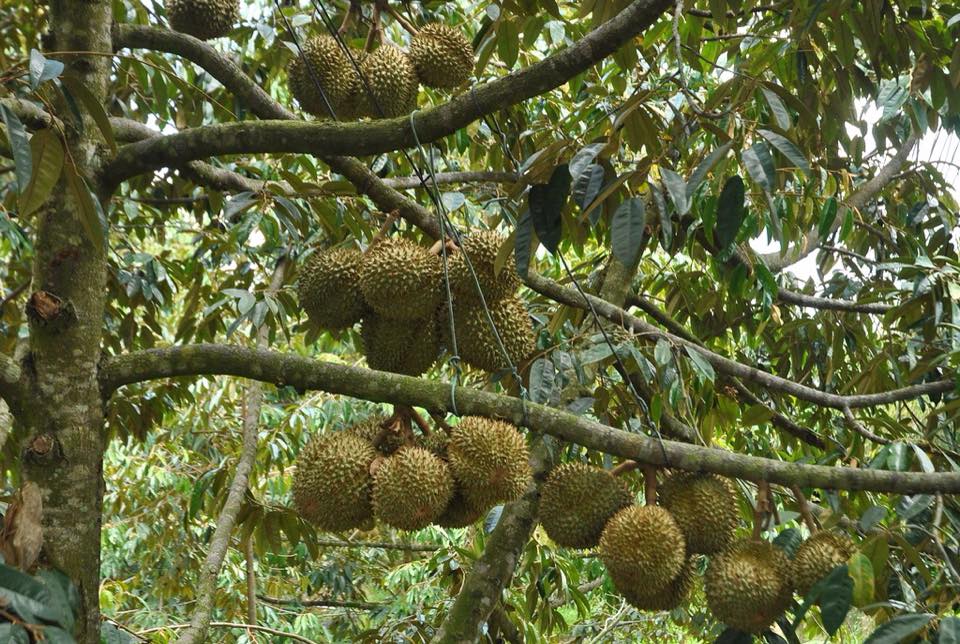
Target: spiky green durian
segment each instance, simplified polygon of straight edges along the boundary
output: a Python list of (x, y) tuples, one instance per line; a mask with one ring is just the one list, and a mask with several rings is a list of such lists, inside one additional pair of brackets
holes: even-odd
[(374, 516), (379, 520), (393, 527), (408, 530), (421, 529), (436, 521), (446, 510), (453, 494), (454, 485), (448, 465), (429, 451), (419, 447), (404, 446), (380, 463), (373, 476), (373, 500)]
[(366, 80), (366, 84), (361, 82), (359, 86), (362, 90), (358, 95), (363, 102), (361, 109), (363, 113), (375, 118), (390, 118), (408, 114), (415, 108), (418, 91), (418, 80), (413, 66), (406, 54), (393, 45), (385, 44), (365, 57), (361, 66), (361, 72)]
[(437, 519), (436, 524), (442, 527), (451, 528), (459, 528), (466, 527), (475, 523), (482, 518), (488, 509), (487, 507), (479, 506), (471, 502), (465, 498), (459, 485), (455, 485), (454, 493), (443, 514)]
[(432, 320), (418, 322), (397, 320), (370, 313), (363, 316), (361, 331), (363, 349), (369, 368), (414, 376), (420, 376), (432, 366), (440, 352), (440, 347), (435, 325)]
[(440, 302), (442, 293), (440, 288), (442, 272), (439, 258), (427, 249), (409, 240), (401, 238), (387, 238), (379, 241), (366, 252), (362, 261), (359, 282), (361, 291), (368, 306), (378, 315), (395, 320), (425, 320), (433, 318)]
[(808, 538), (798, 549), (791, 563), (790, 574), (793, 584), (799, 594), (803, 596), (807, 595), (814, 585), (829, 574), (833, 569), (847, 562), (854, 550), (853, 542), (846, 536), (832, 531), (820, 531)]
[(599, 543), (600, 536), (608, 520), (620, 510), (632, 503), (633, 496), (622, 482), (603, 469), (583, 463), (569, 463), (558, 466), (551, 472), (541, 491), (540, 512), (540, 521), (547, 533), (558, 545), (571, 548), (592, 548)]
[[(449, 273), (451, 288), (459, 302), (475, 305), (481, 303), (476, 286), (478, 282), (488, 305), (515, 294), (520, 282), (512, 252), (501, 270), (497, 273), (495, 263), (501, 247), (506, 237), (494, 231), (482, 231), (463, 238), (461, 250), (451, 256), (449, 262)], [(470, 270), (471, 265), (476, 276), (476, 282)]]
[(731, 480), (714, 474), (702, 474), (682, 472), (671, 475), (658, 488), (661, 505), (671, 512), (684, 534), (688, 551), (692, 553), (713, 554), (722, 550), (733, 542), (739, 522), (736, 491)]
[(359, 278), (362, 255), (359, 250), (351, 248), (332, 248), (314, 253), (301, 268), (298, 281), (298, 295), (301, 306), (311, 321), (323, 328), (334, 330), (351, 326), (359, 321), (365, 308), (365, 303), (359, 288)]
[(447, 457), (447, 451), (449, 443), (449, 436), (443, 431), (433, 431), (430, 435), (421, 437), (418, 442), (418, 445), (445, 460)]
[(629, 589), (645, 588), (650, 595), (663, 591), (676, 579), (686, 561), (685, 546), (682, 533), (670, 513), (661, 507), (650, 505), (631, 505), (621, 510), (609, 520), (602, 533), (599, 545), (600, 556), (616, 586)]
[(381, 415), (377, 415), (348, 427), (345, 431), (370, 441), (373, 445), (383, 432), (382, 440), (375, 447), (381, 455), (390, 455), (405, 444), (405, 437), (398, 432), (392, 431), (382, 432), (388, 417)]
[(311, 440), (298, 455), (292, 486), (294, 502), (300, 515), (325, 531), (338, 531), (363, 527), (368, 524), (372, 516), (371, 494), (373, 481), (370, 472), (370, 465), (378, 455), (370, 442), (358, 436), (345, 432), (340, 433), (319, 435)]
[(614, 582), (617, 589), (631, 605), (640, 610), (649, 611), (667, 611), (672, 610), (684, 602), (690, 594), (696, 578), (696, 563), (694, 558), (689, 558), (683, 566), (676, 578), (663, 589), (657, 592), (647, 592), (645, 588), (636, 586), (622, 588), (616, 585), (616, 579)]
[(472, 72), (474, 64), (474, 56), (472, 46), (463, 33), (442, 23), (429, 23), (419, 30), (410, 42), (410, 57), (420, 81), (426, 86), (436, 88), (455, 88), (468, 80)]
[(451, 469), (466, 498), (475, 506), (488, 507), (500, 502), (508, 502), (517, 498), (524, 492), (532, 476), (529, 460), (529, 453), (525, 439), (511, 423), (481, 417), (467, 416), (454, 428), (447, 449), (447, 453)]
[[(482, 307), (468, 305), (455, 307), (456, 334), (459, 354), (464, 361), (473, 366), (491, 372), (496, 372), (509, 366)], [(532, 322), (520, 297), (513, 296), (488, 305), (491, 317), (512, 364), (516, 366), (531, 355), (535, 348)]]
[(193, 36), (199, 39), (204, 40), (221, 37), (229, 34), (239, 20), (240, 16), (240, 9), (238, 0), (165, 0), (165, 6), (168, 19), (173, 30)]
[(767, 541), (737, 540), (727, 550), (711, 558), (705, 577), (705, 588), (708, 607), (719, 621), (748, 633), (759, 633), (772, 624), (788, 605), (792, 593), (788, 579), (790, 562), (783, 550)]
[(356, 92), (356, 84), (359, 80), (349, 59), (334, 37), (327, 35), (311, 37), (304, 43), (300, 54), (291, 61), (288, 67), (288, 77), (290, 89), (304, 111), (323, 118), (331, 118), (331, 107), (338, 119), (350, 99)]

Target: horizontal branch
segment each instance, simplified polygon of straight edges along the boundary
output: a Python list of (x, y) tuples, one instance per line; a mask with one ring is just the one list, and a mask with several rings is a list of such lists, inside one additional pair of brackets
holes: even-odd
[[(299, 635), (260, 625), (231, 622), (211, 622), (208, 626), (218, 628), (226, 628), (257, 631), (286, 638), (293, 641), (302, 642), (306, 644), (316, 644), (315, 642)], [(141, 636), (148, 634), (170, 630), (174, 631), (189, 628), (190, 624), (186, 623), (184, 624), (173, 624), (148, 628), (137, 632), (136, 635)]]
[[(822, 391), (766, 372), (719, 355), (691, 341), (659, 329), (600, 298), (587, 294), (587, 298), (599, 315), (649, 338), (663, 338), (677, 346), (688, 346), (696, 350), (718, 373), (756, 383), (765, 388), (779, 391), (818, 405), (837, 409), (869, 407), (914, 399), (926, 395), (942, 394), (953, 390), (955, 386), (951, 378), (873, 394), (840, 395)], [(582, 309), (587, 308), (587, 304), (577, 291), (531, 272), (524, 282), (533, 290), (555, 301)]]
[(265, 595), (257, 594), (257, 599), (271, 604), (283, 606), (306, 607), (319, 607), (348, 608), (364, 610), (378, 610), (388, 606), (390, 604), (348, 600), (307, 599), (285, 598), (277, 598)]
[(333, 539), (317, 539), (314, 543), (320, 547), (366, 548), (374, 549), (397, 550), (411, 552), (433, 552), (445, 547), (437, 544), (400, 543), (365, 541), (356, 541)]
[(26, 127), (34, 130), (45, 129), (55, 125), (60, 129), (63, 127), (62, 122), (58, 119), (50, 114), (41, 106), (29, 101), (13, 97), (7, 97), (5, 98), (0, 98), (0, 104), (9, 109), (15, 114)]
[(832, 310), (845, 312), (875, 314), (884, 314), (892, 309), (892, 306), (878, 303), (861, 303), (840, 299), (834, 299), (804, 294), (779, 287), (777, 295), (778, 300), (785, 303), (824, 310)]
[[(666, 440), (662, 441), (638, 434), (622, 431), (564, 411), (490, 392), (458, 386), (455, 391), (456, 413), (500, 418), (587, 448), (657, 466), (667, 466), (684, 470), (710, 472), (745, 480), (830, 489), (863, 490), (904, 494), (937, 492), (960, 493), (960, 473), (920, 473), (837, 467), (792, 463)], [(226, 345), (202, 344), (144, 351), (107, 358), (100, 371), (101, 388), (106, 396), (126, 384), (168, 377), (228, 375), (255, 379), (281, 386), (292, 386), (302, 390), (320, 390), (370, 401), (415, 406), (442, 412), (453, 412), (450, 384), (315, 360), (291, 354)]]
[(441, 106), (417, 112), (415, 117), (416, 137), (408, 117), (347, 124), (325, 121), (291, 121), (289, 112), (272, 114), (273, 120), (202, 126), (174, 134), (125, 145), (103, 171), (104, 178), (117, 183), (129, 177), (163, 167), (182, 165), (186, 162), (219, 155), (254, 153), (307, 153), (321, 156), (334, 155), (371, 155), (412, 147), (418, 138), (421, 142), (433, 141), (453, 133), (486, 114), (552, 90), (611, 54), (654, 23), (670, 3), (666, 0), (635, 0), (617, 15), (562, 51), (543, 60), (499, 79), (479, 85)]

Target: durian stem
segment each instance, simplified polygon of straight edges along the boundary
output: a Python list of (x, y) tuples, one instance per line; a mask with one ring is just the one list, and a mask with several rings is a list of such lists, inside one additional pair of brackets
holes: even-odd
[(610, 470), (610, 474), (615, 477), (616, 477), (634, 470), (638, 468), (639, 464), (635, 461), (631, 460), (625, 460)]
[(351, 0), (349, 7), (339, 28), (338, 29), (338, 34), (342, 36), (346, 33), (355, 18), (360, 12), (361, 9), (359, 0)]
[(657, 472), (657, 468), (652, 466), (643, 466), (644, 484), (644, 495), (646, 505), (655, 505), (657, 496), (657, 480), (656, 476)]
[(757, 492), (755, 499), (753, 527), (752, 539), (758, 542), (761, 538), (761, 534), (766, 527), (770, 513), (770, 487), (768, 482), (764, 481), (759, 481)]
[(444, 417), (441, 413), (432, 411), (431, 410), (430, 415), (437, 427), (441, 429), (449, 436), (452, 432), (452, 428), (446, 421)]
[(424, 436), (428, 436), (431, 435), (432, 431), (425, 419), (413, 407), (409, 407), (409, 412), (410, 416), (420, 429)]
[(369, 53), (373, 50), (373, 45), (381, 40), (382, 21), (381, 20), (381, 2), (378, 1), (375, 5), (371, 18), (371, 23), (364, 46), (364, 52)]
[(799, 485), (792, 485), (790, 488), (797, 502), (802, 519), (812, 534), (814, 534), (818, 531), (818, 527), (812, 514), (806, 498)]
[(399, 210), (394, 210), (387, 214), (385, 221), (381, 225), (368, 246), (368, 250), (374, 246), (378, 242), (386, 236), (390, 229), (399, 217)]
[(389, 15), (395, 19), (411, 36), (415, 37), (419, 33), (415, 26), (404, 17), (395, 8), (384, 2), (384, 7)]

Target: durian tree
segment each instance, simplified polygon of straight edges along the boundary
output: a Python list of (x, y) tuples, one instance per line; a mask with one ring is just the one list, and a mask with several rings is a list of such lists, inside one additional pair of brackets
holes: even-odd
[(931, 156), (960, 135), (960, 6), (914, 0), (850, 2), (665, 1), (348, 3), (227, 0), (54, 0), (0, 5), (0, 413), (7, 504), (0, 539), (1, 632), (18, 641), (127, 641), (129, 631), (186, 642), (239, 640), (242, 626), (278, 641), (554, 641), (566, 637), (606, 641), (841, 637), (879, 642), (956, 640), (958, 611), (960, 282), (955, 159)]

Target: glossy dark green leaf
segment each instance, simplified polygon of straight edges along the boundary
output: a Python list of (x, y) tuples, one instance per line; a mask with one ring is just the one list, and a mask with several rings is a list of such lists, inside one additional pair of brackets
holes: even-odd
[(687, 186), (683, 178), (676, 172), (668, 168), (662, 167), (660, 171), (662, 181), (673, 204), (679, 215), (684, 215), (689, 211), (690, 205)]
[(897, 616), (879, 627), (865, 640), (865, 644), (899, 644), (928, 624), (933, 617), (933, 614), (915, 613), (910, 613)]
[(30, 144), (33, 161), (33, 174), (27, 188), (21, 196), (20, 203), (20, 212), (22, 216), (27, 217), (38, 209), (49, 197), (60, 176), (63, 167), (64, 157), (64, 151), (60, 139), (52, 129), (38, 131), (32, 138)]
[(779, 151), (799, 170), (809, 177), (811, 175), (811, 171), (809, 163), (800, 150), (787, 138), (775, 132), (764, 129), (759, 129), (758, 133), (768, 141)]
[(594, 200), (602, 189), (605, 172), (602, 166), (598, 164), (591, 164), (578, 176), (574, 183), (573, 190), (573, 197), (576, 204), (584, 211)]
[(742, 152), (742, 158), (744, 165), (753, 181), (760, 185), (763, 190), (768, 193), (772, 192), (775, 180), (775, 168), (772, 156), (766, 143), (758, 142)]
[(638, 257), (643, 245), (646, 220), (645, 206), (642, 197), (633, 197), (622, 202), (614, 214), (611, 224), (611, 236), (613, 253), (620, 262), (627, 266), (633, 266)]
[(687, 194), (688, 202), (692, 204), (694, 195), (699, 187), (707, 177), (710, 171), (716, 166), (718, 162), (724, 158), (732, 147), (734, 142), (730, 141), (713, 150), (697, 167), (692, 174), (687, 184)]
[(14, 160), (15, 172), (19, 192), (23, 193), (29, 184), (33, 170), (33, 166), (31, 150), (25, 127), (15, 113), (4, 104), (0, 104), (0, 115), (3, 119)]
[(533, 224), (529, 211), (524, 211), (517, 221), (514, 251), (515, 261), (518, 273), (521, 277), (526, 278), (528, 272), (531, 255), (535, 250), (533, 247), (534, 235)]
[(70, 95), (81, 102), (93, 119), (109, 147), (116, 153), (117, 146), (111, 124), (103, 105), (81, 81), (68, 73), (60, 78), (61, 84)]
[(607, 143), (595, 143), (582, 147), (572, 158), (569, 163), (569, 169), (573, 182), (576, 183), (581, 176), (591, 165), (595, 165), (594, 161), (599, 153), (606, 147)]
[(730, 246), (736, 239), (738, 233), (746, 217), (745, 201), (745, 186), (739, 175), (735, 175), (727, 180), (724, 185), (717, 203), (717, 210), (715, 238), (718, 247), (723, 250)]
[(539, 358), (531, 365), (528, 392), (531, 401), (542, 404), (548, 404), (553, 395), (556, 381), (556, 372), (552, 361), (545, 358)]
[(715, 381), (715, 373), (713, 367), (707, 360), (703, 353), (688, 344), (685, 348), (686, 352), (690, 358), (691, 362), (699, 376), (705, 380), (711, 382)]
[(848, 562), (848, 572), (853, 584), (852, 597), (852, 601), (855, 606), (861, 607), (865, 606), (874, 601), (875, 577), (872, 564), (869, 558), (862, 553), (858, 552), (852, 556)]
[(567, 164), (556, 166), (551, 176), (549, 183), (532, 185), (529, 192), (529, 207), (534, 228), (540, 241), (549, 252), (554, 253), (562, 238), (562, 210), (570, 191), (571, 179)]
[(831, 197), (822, 204), (818, 226), (818, 233), (821, 238), (827, 238), (832, 230), (836, 218), (838, 207), (838, 203), (835, 197)]
[(853, 591), (853, 582), (848, 573), (847, 565), (842, 565), (835, 568), (825, 578), (818, 582), (812, 592), (817, 593), (818, 598), (817, 602), (820, 607), (823, 624), (829, 635), (834, 635), (843, 623), (852, 605)]
[(769, 106), (777, 124), (782, 130), (789, 130), (792, 126), (792, 120), (789, 111), (775, 92), (765, 88), (760, 88)]
[(78, 207), (76, 211), (85, 235), (98, 251), (102, 251), (105, 243), (105, 224), (100, 207), (83, 178), (78, 175), (71, 163), (65, 163), (63, 173), (67, 186)]
[(654, 356), (658, 365), (663, 366), (669, 364), (672, 360), (672, 348), (670, 342), (663, 338), (660, 338), (655, 346)]
[(939, 625), (936, 644), (960, 644), (960, 617), (953, 615), (942, 616)]
[(497, 505), (491, 508), (484, 519), (483, 526), (485, 534), (490, 534), (496, 527), (501, 517), (503, 510), (503, 504)]
[(62, 62), (45, 58), (42, 53), (35, 49), (31, 49), (28, 68), (28, 74), (31, 89), (35, 90), (44, 82), (56, 78), (62, 73), (64, 66)]
[(787, 528), (779, 533), (773, 541), (773, 544), (785, 551), (792, 558), (804, 540), (802, 534), (797, 528)]

